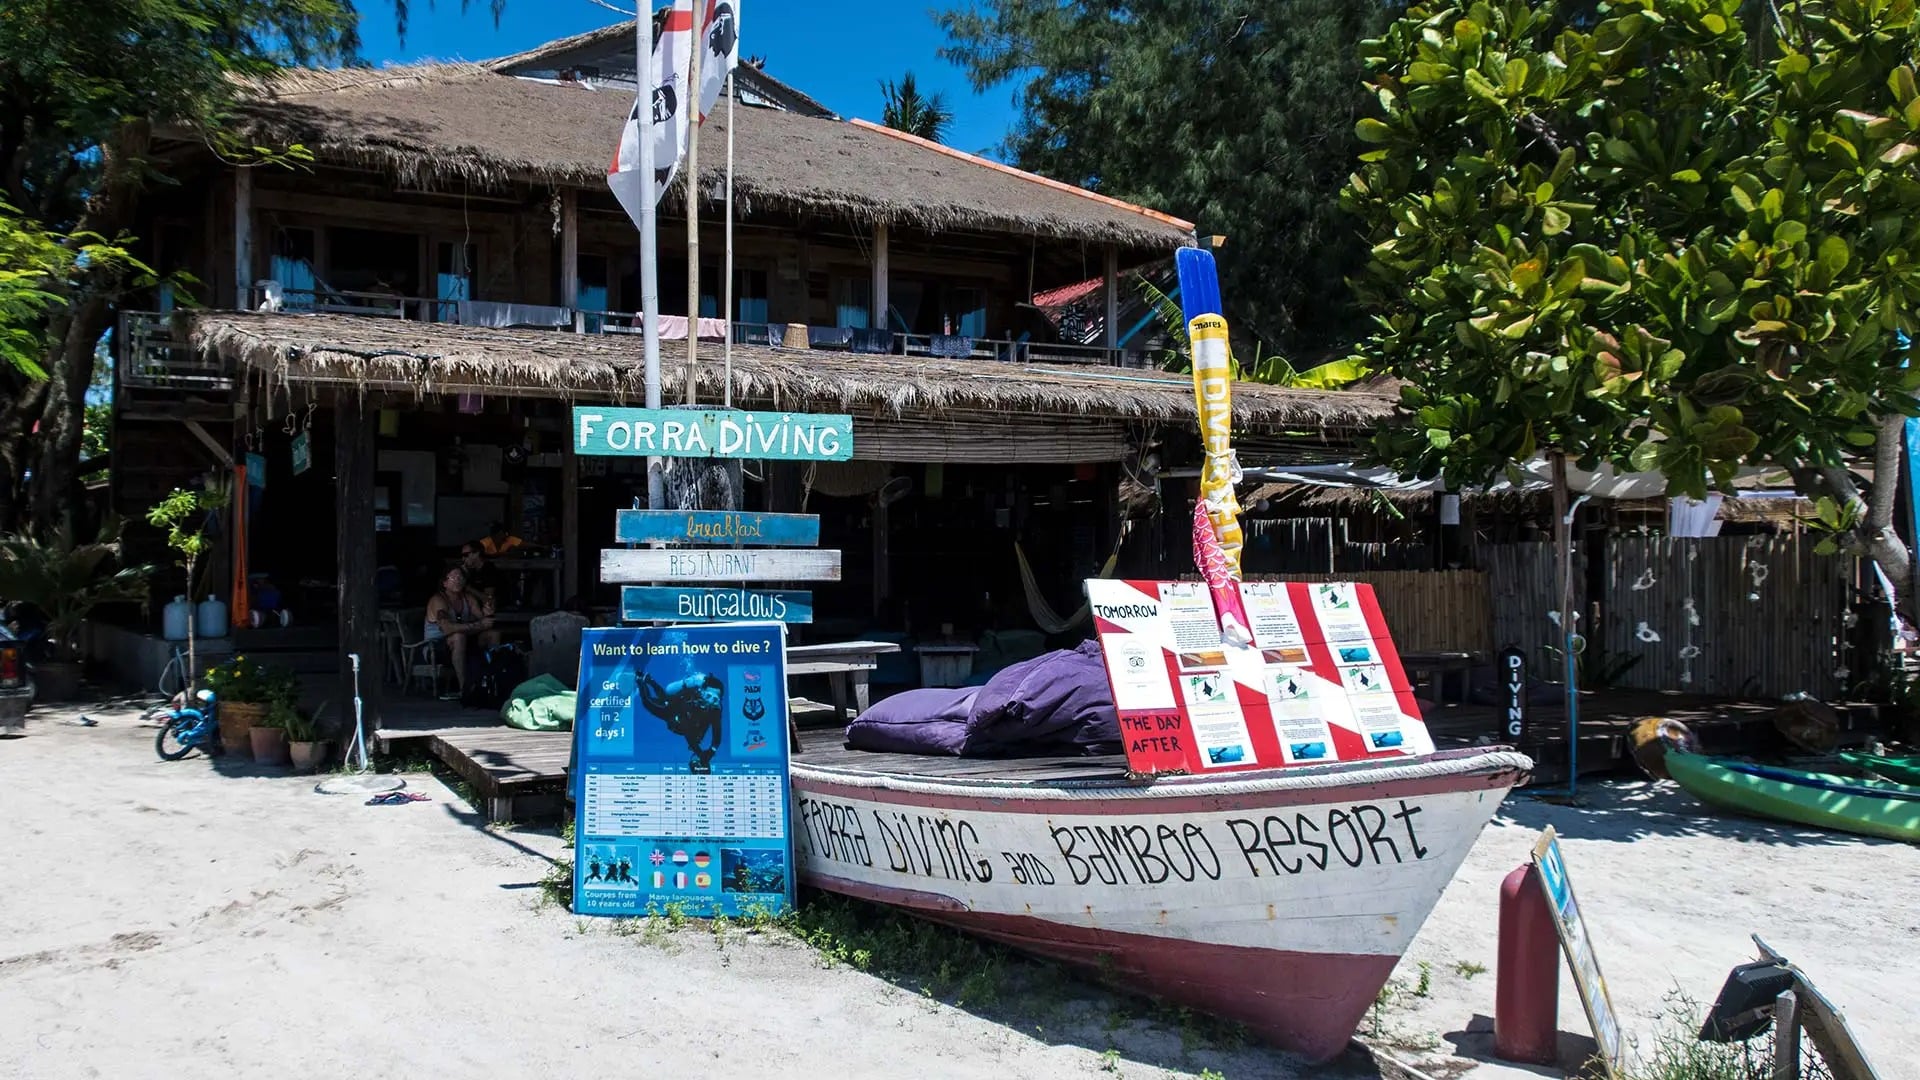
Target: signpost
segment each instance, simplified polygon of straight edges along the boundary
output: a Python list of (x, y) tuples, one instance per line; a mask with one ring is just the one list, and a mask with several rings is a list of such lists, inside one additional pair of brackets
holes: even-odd
[(1549, 825), (1533, 849), (1535, 871), (1552, 909), (1559, 938), (1609, 1076), (1620, 1077), (1625, 1053), (1623, 1033), (1615, 1013), (1572, 887), (1554, 829)]
[(852, 417), (844, 414), (800, 414), (730, 410), (640, 409), (610, 407), (575, 407), (573, 414), (573, 447), (577, 454), (593, 456), (644, 456), (794, 460), (849, 460), (853, 452)]
[(1511, 647), (1498, 654), (1498, 665), (1505, 697), (1505, 726), (1508, 739), (1518, 745), (1528, 744), (1529, 727), (1527, 715), (1527, 683), (1525, 654), (1519, 649)]
[(1231, 647), (1223, 642), (1210, 588), (1203, 583), (1091, 579), (1085, 584), (1131, 770), (1143, 774), (1220, 771), (1298, 765), (1431, 753), (1433, 745), (1370, 586), (1347, 583), (1235, 582), (1250, 625), (1252, 647)]
[(783, 911), (791, 906), (794, 888), (789, 825), (787, 710), (783, 627), (776, 623), (735, 623), (711, 626), (588, 629), (583, 637), (574, 744), (576, 772), (574, 912), (585, 915), (636, 916), (659, 912), (669, 904), (694, 917)]
[(841, 553), (836, 550), (795, 550), (732, 548), (681, 548), (673, 549), (602, 549), (600, 581), (611, 584), (659, 582), (744, 582), (837, 581), (841, 579)]
[(773, 591), (721, 588), (648, 587), (629, 585), (622, 588), (621, 617), (624, 622), (716, 622), (742, 620), (768, 620), (791, 624), (812, 623), (811, 593), (806, 591)]
[(625, 510), (617, 512), (615, 540), (624, 544), (667, 543), (692, 544), (735, 544), (761, 546), (813, 547), (819, 544), (820, 527), (818, 515), (719, 511)]

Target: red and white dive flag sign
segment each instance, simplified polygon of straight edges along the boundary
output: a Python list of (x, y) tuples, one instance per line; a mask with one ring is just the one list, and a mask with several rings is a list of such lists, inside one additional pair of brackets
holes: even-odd
[(1429, 754), (1434, 748), (1370, 586), (1347, 583), (1234, 582), (1253, 637), (1253, 648), (1234, 648), (1224, 642), (1207, 583), (1091, 579), (1086, 584), (1131, 770), (1141, 773), (1201, 773)]
[[(728, 74), (736, 67), (739, 55), (739, 11), (742, 0), (676, 0), (654, 45), (654, 85), (650, 93), (655, 173), (652, 192), (655, 203), (666, 192), (688, 150), (691, 113), (687, 88), (695, 2), (705, 9), (698, 40), (703, 48), (698, 113), (702, 123), (717, 101)], [(627, 120), (607, 177), (611, 188), (630, 218), (638, 219), (647, 185), (640, 173), (640, 108), (650, 95), (639, 95)]]

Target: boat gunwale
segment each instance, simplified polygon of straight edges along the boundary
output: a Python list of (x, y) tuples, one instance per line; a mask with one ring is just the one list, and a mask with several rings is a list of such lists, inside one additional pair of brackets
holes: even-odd
[(1515, 787), (1533, 770), (1533, 760), (1509, 746), (1450, 749), (1414, 759), (1342, 762), (1323, 766), (1298, 766), (1205, 775), (1044, 779), (1021, 780), (1016, 777), (940, 777), (884, 771), (865, 771), (842, 764), (810, 764), (801, 755), (790, 759), (791, 780), (802, 787), (812, 783), (843, 787), (976, 799), (1045, 800), (1136, 800), (1181, 799), (1339, 789), (1411, 781), (1479, 777), (1492, 781), (1511, 773)]

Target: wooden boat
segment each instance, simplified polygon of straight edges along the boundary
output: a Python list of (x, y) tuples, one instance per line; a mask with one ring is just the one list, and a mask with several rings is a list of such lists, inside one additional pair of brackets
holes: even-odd
[(1824, 828), (1907, 841), (1920, 841), (1920, 787), (1869, 779), (1759, 765), (1670, 751), (1664, 761), (1674, 780), (1698, 799), (1721, 808)]
[(810, 747), (791, 762), (796, 859), (803, 881), (826, 890), (898, 907), (1032, 952), (1098, 969), (1141, 991), (1243, 1022), (1254, 1032), (1319, 1062), (1340, 1053), (1506, 792), (1528, 775), (1530, 759), (1505, 749), (1457, 750), (1404, 760), (1130, 780), (1122, 757), (991, 760), (927, 757)]
[(1894, 757), (1854, 751), (1842, 751), (1837, 756), (1841, 762), (1851, 767), (1900, 784), (1920, 786), (1920, 757)]

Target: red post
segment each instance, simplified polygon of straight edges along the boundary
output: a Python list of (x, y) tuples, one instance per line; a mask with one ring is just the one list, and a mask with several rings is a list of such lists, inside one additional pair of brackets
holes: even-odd
[(1496, 1056), (1507, 1061), (1534, 1064), (1551, 1064), (1556, 1061), (1560, 947), (1552, 910), (1530, 863), (1516, 868), (1503, 881), (1500, 894), (1494, 1031)]

